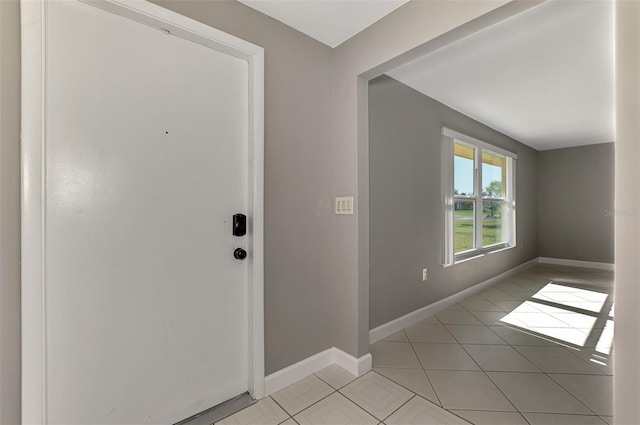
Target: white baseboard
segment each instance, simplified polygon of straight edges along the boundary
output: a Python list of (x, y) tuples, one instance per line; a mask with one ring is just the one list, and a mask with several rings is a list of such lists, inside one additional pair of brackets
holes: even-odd
[(539, 263), (544, 264), (551, 264), (584, 268), (589, 268), (593, 269), (613, 271), (614, 269), (614, 264), (610, 263), (593, 262), (577, 260), (564, 259), (544, 257), (538, 257)]
[(371, 369), (372, 359), (371, 354), (367, 354), (359, 358), (357, 358), (335, 347), (332, 347), (285, 368), (271, 374), (265, 377), (265, 396), (270, 395), (330, 365), (335, 364), (340, 366), (356, 376), (360, 376)]
[(538, 263), (538, 259), (535, 258), (500, 274), (434, 303), (414, 311), (403, 316), (372, 329), (369, 333), (370, 337), (370, 343), (374, 343), (383, 339), (399, 331), (447, 308), (470, 296), (480, 292), (486, 288), (535, 265)]
[(271, 374), (265, 377), (265, 396), (272, 394), (334, 363), (334, 348), (332, 347), (278, 371)]

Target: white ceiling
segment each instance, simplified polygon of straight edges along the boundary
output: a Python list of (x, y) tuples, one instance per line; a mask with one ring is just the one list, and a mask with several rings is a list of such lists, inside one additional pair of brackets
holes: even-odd
[(579, 1), (551, 0), (499, 24), (405, 65), (388, 74), (394, 78), (466, 115), (539, 150), (608, 142), (614, 141), (613, 1)]
[(409, 0), (238, 0), (238, 1), (290, 26), (331, 47), (337, 46), (407, 2)]

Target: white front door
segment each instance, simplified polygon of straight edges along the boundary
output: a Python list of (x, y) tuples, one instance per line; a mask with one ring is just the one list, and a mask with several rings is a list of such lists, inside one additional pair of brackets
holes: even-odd
[(248, 261), (233, 258), (236, 247), (251, 251), (249, 236), (232, 236), (232, 216), (239, 212), (251, 217), (248, 189), (249, 70), (247, 61), (78, 1), (49, 1), (46, 6), (44, 176), (43, 233), (44, 237), (45, 397), (46, 420), (51, 423), (77, 424), (118, 423), (174, 423), (248, 390)]

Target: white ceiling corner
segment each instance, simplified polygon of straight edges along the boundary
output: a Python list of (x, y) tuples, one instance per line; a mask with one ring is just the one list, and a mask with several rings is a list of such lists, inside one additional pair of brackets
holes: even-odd
[(583, 1), (550, 0), (529, 10), (389, 72), (390, 76), (456, 110), (538, 150), (544, 150), (614, 141), (614, 75), (613, 52), (614, 44), (613, 2), (609, 0)]
[(339, 45), (404, 4), (409, 0), (237, 0), (242, 3), (287, 25), (333, 48)]

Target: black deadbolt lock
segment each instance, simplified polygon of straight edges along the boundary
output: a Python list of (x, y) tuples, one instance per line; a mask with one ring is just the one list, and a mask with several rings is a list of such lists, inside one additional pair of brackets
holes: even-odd
[(243, 214), (239, 213), (233, 215), (233, 227), (232, 231), (234, 236), (242, 236), (246, 235), (246, 216)]
[(242, 260), (246, 258), (247, 256), (247, 251), (241, 248), (236, 248), (233, 254), (235, 259)]

